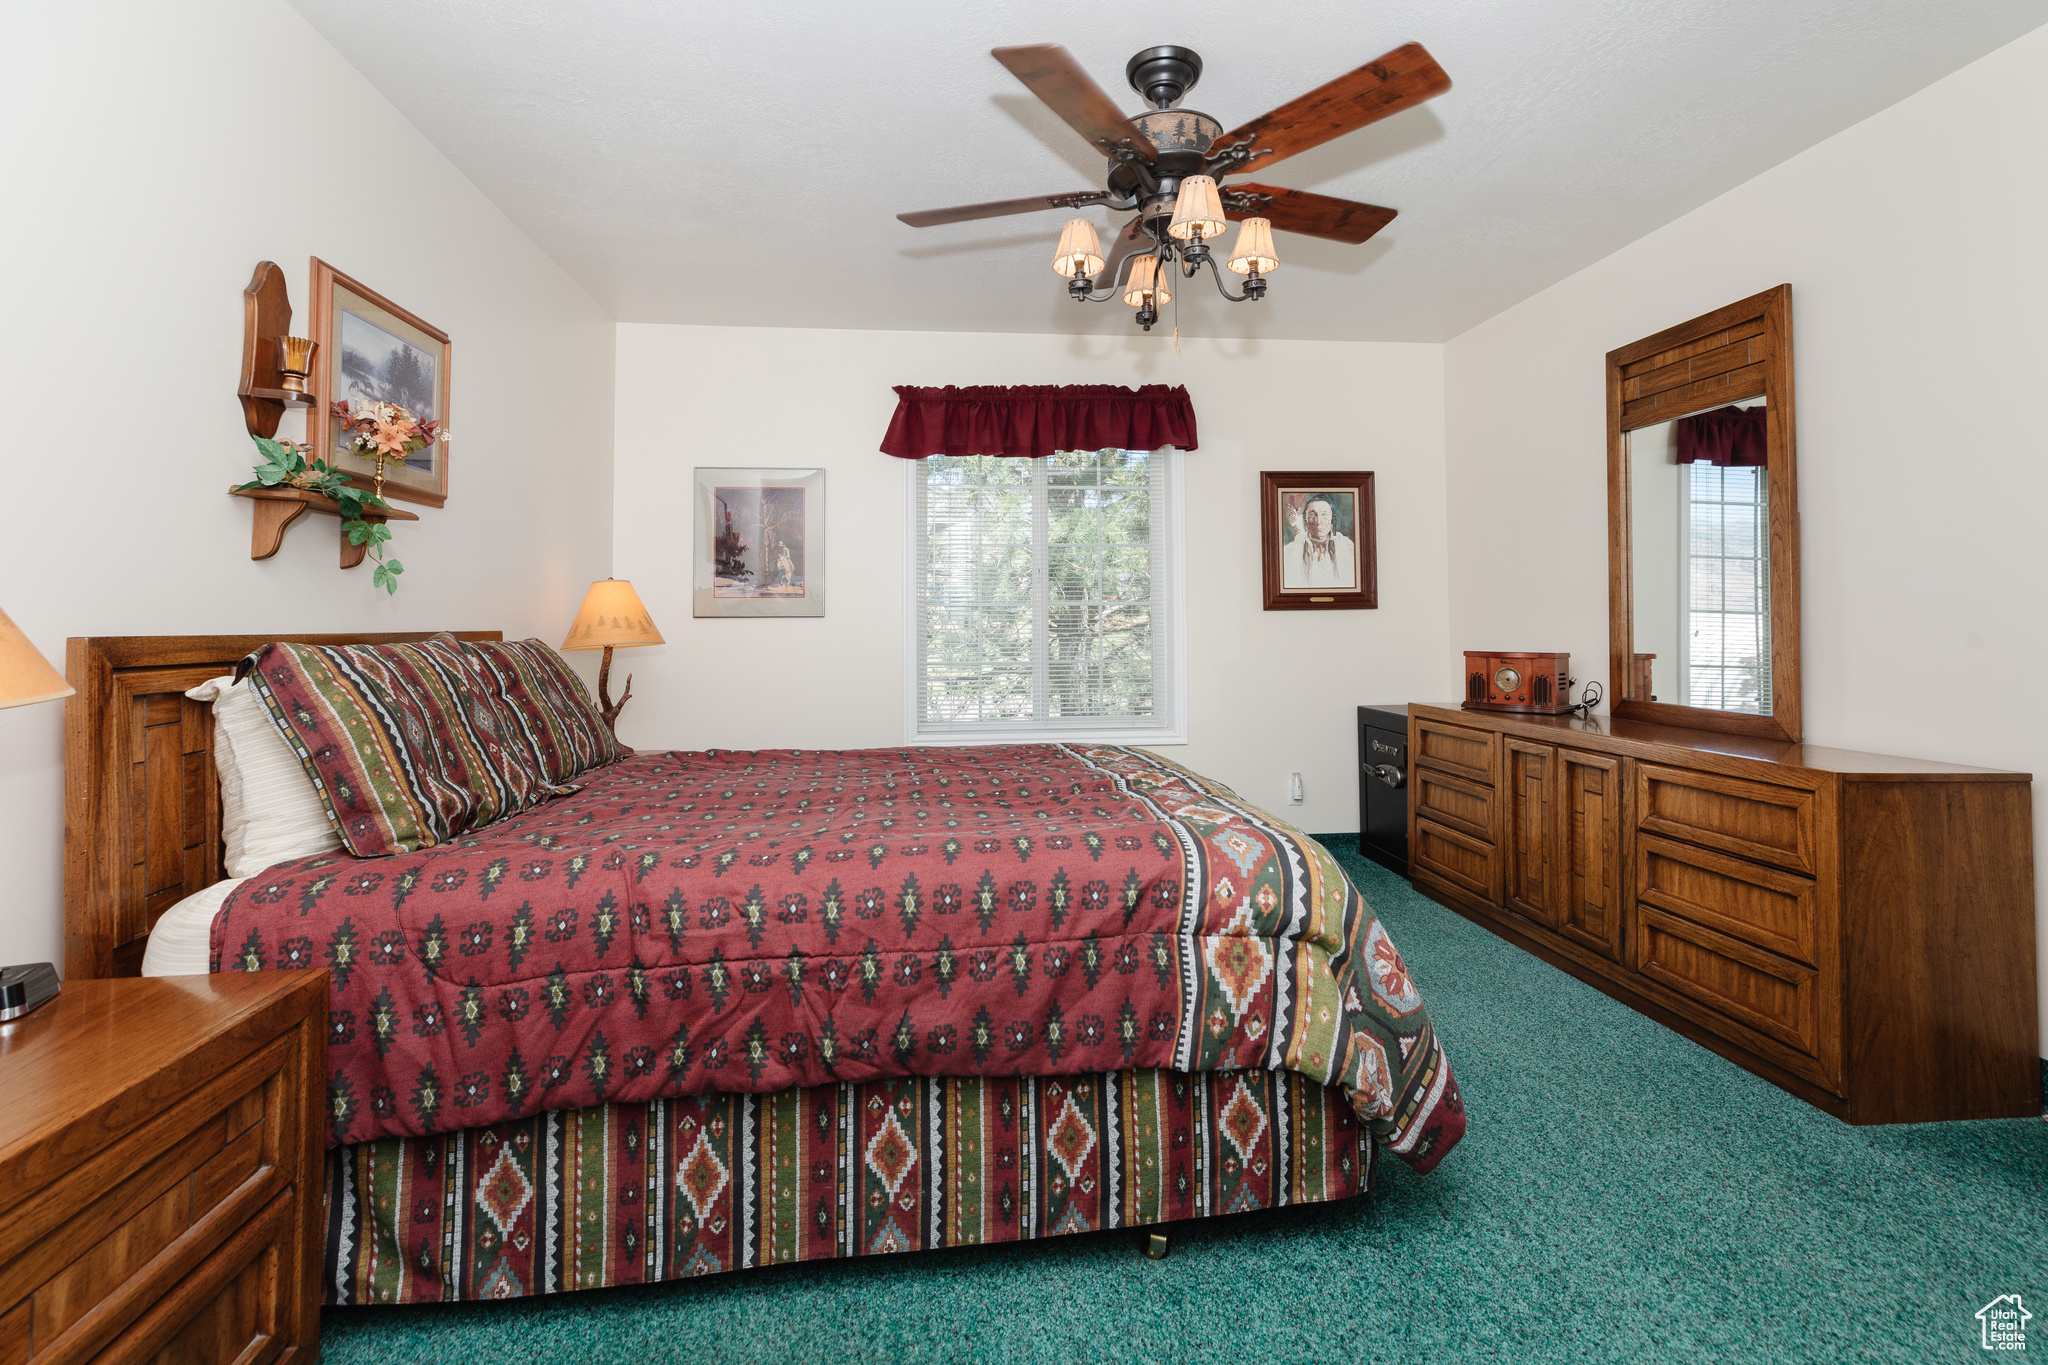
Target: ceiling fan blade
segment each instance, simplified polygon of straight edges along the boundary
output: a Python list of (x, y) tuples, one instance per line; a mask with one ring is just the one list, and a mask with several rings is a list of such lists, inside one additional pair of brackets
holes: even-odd
[(1142, 230), (1142, 218), (1134, 216), (1124, 228), (1116, 234), (1105, 258), (1104, 266), (1097, 276), (1099, 281), (1116, 281), (1124, 260), (1131, 256), (1154, 248), (1154, 240)]
[(899, 214), (899, 220), (913, 227), (924, 227), (1060, 208), (1072, 209), (1108, 201), (1114, 197), (1106, 191), (1085, 191), (1074, 193), (998, 201), (933, 210)]
[(1157, 148), (1061, 45), (1039, 44), (992, 49), (992, 55), (1099, 152), (1128, 140), (1134, 150), (1149, 160), (1157, 160)]
[(1209, 153), (1212, 161), (1223, 151), (1238, 144), (1251, 144), (1247, 149), (1270, 151), (1257, 159), (1261, 167), (1309, 149), (1428, 100), (1451, 88), (1450, 78), (1421, 44), (1409, 43), (1219, 137)]
[(1274, 229), (1356, 244), (1365, 242), (1398, 216), (1396, 210), (1302, 191), (1251, 183), (1238, 183), (1223, 188), (1220, 193), (1226, 217), (1236, 222), (1249, 217), (1265, 217)]

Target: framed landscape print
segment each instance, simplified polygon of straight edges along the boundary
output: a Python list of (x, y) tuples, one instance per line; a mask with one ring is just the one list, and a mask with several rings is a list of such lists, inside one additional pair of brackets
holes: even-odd
[[(342, 470), (356, 486), (369, 487), (374, 482), (375, 462), (338, 448), (332, 402), (391, 402), (448, 429), (452, 346), (448, 335), (315, 257), (312, 261), (312, 335), (319, 344), (313, 378), (316, 405), (308, 420), (308, 437), (315, 455)], [(437, 441), (401, 461), (385, 461), (385, 496), (439, 507), (445, 504), (448, 488), (449, 441)]]
[(1260, 473), (1260, 507), (1264, 606), (1265, 610), (1376, 608), (1376, 547), (1373, 473), (1353, 471), (1267, 472)]
[(695, 470), (695, 536), (692, 615), (699, 617), (783, 617), (824, 615), (824, 470), (818, 469), (699, 468)]

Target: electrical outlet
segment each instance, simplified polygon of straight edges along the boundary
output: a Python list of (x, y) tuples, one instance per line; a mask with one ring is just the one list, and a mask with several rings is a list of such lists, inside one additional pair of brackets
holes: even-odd
[(1288, 805), (1301, 805), (1304, 800), (1304, 786), (1302, 774), (1298, 772), (1293, 772), (1289, 774), (1288, 787)]

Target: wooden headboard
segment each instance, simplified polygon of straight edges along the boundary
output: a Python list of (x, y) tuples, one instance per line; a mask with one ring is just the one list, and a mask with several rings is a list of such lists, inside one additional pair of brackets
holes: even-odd
[[(67, 644), (66, 674), (76, 693), (65, 702), (65, 976), (70, 979), (139, 975), (148, 934), (164, 910), (222, 877), (221, 810), (213, 756), (211, 707), (182, 696), (187, 689), (231, 671), (244, 656), (275, 640), (327, 645), (420, 641), (435, 632), (380, 634), (288, 634), (71, 638)], [(464, 640), (499, 640), (502, 632), (452, 632)]]

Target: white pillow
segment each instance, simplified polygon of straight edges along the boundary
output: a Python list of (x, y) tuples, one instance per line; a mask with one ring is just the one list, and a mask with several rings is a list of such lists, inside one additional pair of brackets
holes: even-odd
[(141, 969), (142, 976), (206, 975), (209, 969), (212, 922), (225, 899), (247, 878), (219, 881), (179, 901), (161, 915), (150, 932)]
[(342, 843), (305, 769), (274, 726), (253, 688), (223, 675), (186, 692), (187, 697), (212, 704), (215, 723), (214, 759), (221, 786), (224, 855), (223, 872), (227, 878), (246, 878), (282, 861), (338, 849)]

